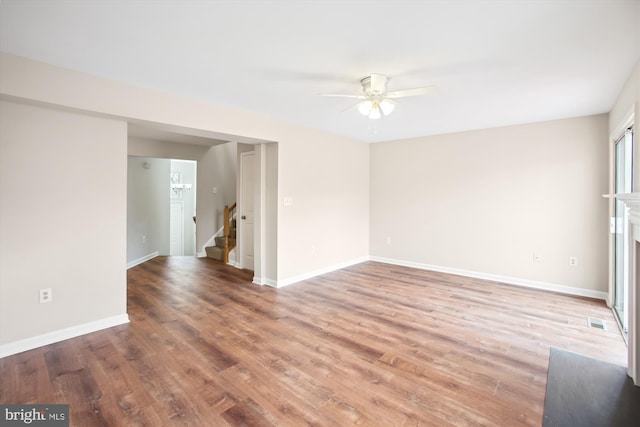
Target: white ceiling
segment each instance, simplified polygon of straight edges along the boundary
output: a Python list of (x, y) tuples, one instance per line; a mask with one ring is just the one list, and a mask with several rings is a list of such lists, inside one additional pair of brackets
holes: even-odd
[[(0, 50), (13, 54), (139, 86), (260, 112), (286, 121), (372, 142), (608, 112), (640, 55), (640, 0), (578, 0), (318, 1), (116, 1), (0, 0)], [(360, 93), (359, 79), (373, 72), (390, 75), (390, 90), (435, 84), (438, 90), (428, 96), (400, 99), (394, 114), (373, 123), (353, 109), (343, 112), (354, 100), (319, 97), (318, 93)]]

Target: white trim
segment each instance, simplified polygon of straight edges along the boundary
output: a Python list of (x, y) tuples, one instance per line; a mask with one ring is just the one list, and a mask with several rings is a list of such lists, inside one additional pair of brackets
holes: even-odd
[(636, 226), (640, 226), (640, 192), (634, 192), (632, 193), (628, 193), (616, 194), (616, 198), (624, 203), (628, 210), (628, 219), (631, 224)]
[[(626, 131), (635, 125), (635, 106), (632, 105), (624, 120), (609, 134), (609, 194), (602, 196), (610, 199), (608, 205), (610, 222), (615, 216), (615, 200), (619, 195), (615, 193), (616, 157), (616, 146), (617, 142), (624, 138)], [(606, 301), (607, 305), (613, 310), (615, 294), (615, 277), (616, 273), (615, 258), (615, 233), (610, 232), (608, 240), (608, 259), (609, 263), (608, 268), (609, 277), (608, 286), (608, 297)], [(634, 164), (636, 160), (632, 160)]]
[(623, 136), (626, 130), (634, 125), (635, 108), (635, 104), (630, 107), (630, 108), (622, 122), (616, 126), (616, 128), (609, 134), (609, 139), (615, 143), (621, 136)]
[(277, 288), (277, 281), (275, 280), (264, 277), (260, 277), (254, 276), (253, 279), (252, 283), (258, 285), (262, 286), (265, 285), (275, 288)]
[(228, 264), (237, 268), (240, 268), (239, 261), (238, 263), (236, 251), (237, 245), (237, 236), (236, 238), (236, 247), (232, 249), (229, 253), (229, 260)]
[(454, 268), (432, 265), (374, 256), (371, 256), (370, 260), (384, 263), (446, 273), (451, 274), (464, 276), (499, 282), (506, 284), (536, 289), (551, 291), (570, 295), (594, 298), (597, 299), (606, 300), (608, 295), (607, 292), (597, 291), (549, 283), (492, 274), (477, 272)]
[[(259, 190), (256, 195), (257, 200), (254, 208), (259, 214), (257, 218), (254, 217), (254, 271), (259, 272), (262, 276), (266, 271), (266, 228), (266, 190), (266, 161), (267, 153), (266, 145), (261, 144), (254, 147), (254, 151), (258, 156), (259, 170), (258, 172), (259, 180), (258, 184)], [(258, 229), (256, 234), (256, 223)]]
[(206, 252), (196, 252), (196, 258), (202, 258), (207, 257), (207, 256)]
[(627, 334), (628, 360), (628, 374), (633, 380), (635, 385), (640, 386), (640, 340), (638, 328), (638, 311), (640, 308), (640, 295), (638, 295), (638, 258), (637, 247), (640, 242), (640, 191), (626, 194), (617, 194), (617, 198), (625, 203), (627, 211), (627, 219), (631, 228), (629, 235), (629, 255), (628, 271), (629, 277), (627, 302), (629, 303), (627, 311), (628, 315)]
[(135, 260), (131, 261), (127, 263), (127, 269), (129, 269), (143, 263), (156, 257), (159, 256), (159, 251), (158, 253), (157, 251), (150, 254), (144, 256)]
[(276, 288), (278, 287), (277, 280), (269, 279), (263, 279), (264, 281), (264, 285), (270, 286), (271, 287)]
[(3, 358), (15, 354), (69, 339), (108, 328), (124, 324), (129, 323), (129, 318), (127, 313), (115, 316), (51, 332), (41, 335), (9, 343), (0, 346), (0, 358)]
[(302, 281), (306, 280), (328, 273), (355, 265), (370, 260), (368, 256), (362, 257), (336, 264), (331, 266), (316, 270), (286, 279), (274, 281), (267, 279), (266, 280), (265, 284), (273, 287), (280, 288)]
[(608, 181), (609, 199), (607, 203), (609, 225), (610, 229), (608, 235), (608, 297), (606, 301), (607, 306), (613, 309), (615, 290), (615, 234), (611, 229), (611, 224), (615, 219), (615, 168), (616, 158), (615, 149), (616, 139), (610, 135), (608, 153), (609, 157), (609, 166)]

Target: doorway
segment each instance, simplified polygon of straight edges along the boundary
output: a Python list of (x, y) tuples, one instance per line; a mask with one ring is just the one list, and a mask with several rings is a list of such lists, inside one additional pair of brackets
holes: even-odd
[[(614, 236), (614, 289), (613, 308), (625, 339), (627, 338), (629, 317), (629, 252), (629, 228), (627, 214), (624, 202), (616, 199), (615, 203), (614, 222), (615, 231)], [(633, 133), (631, 129), (627, 129), (624, 133), (615, 143), (615, 194), (633, 192)]]
[(196, 188), (196, 162), (148, 157), (128, 156), (127, 191), (127, 266), (131, 267), (159, 255), (195, 256), (195, 224), (193, 218), (195, 214)]
[(195, 224), (194, 220), (196, 208), (196, 174), (197, 162), (184, 160), (171, 160), (170, 185), (169, 255), (176, 256), (194, 256), (196, 251), (195, 246)]
[(174, 256), (184, 256), (184, 202), (179, 200), (179, 201), (172, 200), (170, 210), (170, 222), (169, 245), (169, 255)]

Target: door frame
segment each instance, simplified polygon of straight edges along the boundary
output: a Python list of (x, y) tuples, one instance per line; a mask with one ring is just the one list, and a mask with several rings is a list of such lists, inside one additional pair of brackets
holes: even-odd
[[(241, 153), (246, 152), (254, 152), (254, 162), (254, 237), (253, 241), (254, 247), (254, 274), (252, 282), (258, 285), (265, 285), (278, 288), (277, 276), (278, 204), (278, 143), (274, 141), (268, 141), (262, 143), (242, 145), (253, 145), (251, 149), (239, 149), (236, 161), (237, 170), (236, 179), (236, 200), (240, 203), (240, 178), (242, 174), (240, 165)], [(240, 268), (240, 247), (236, 246), (233, 252), (233, 264), (236, 268)], [(240, 238), (237, 243), (240, 245)]]
[[(636, 385), (640, 385), (639, 369), (640, 365), (640, 331), (638, 327), (638, 308), (640, 310), (638, 274), (636, 267), (640, 262), (640, 256), (636, 249), (640, 240), (638, 226), (632, 226), (628, 234), (629, 242), (628, 261), (629, 275), (629, 311), (627, 315), (628, 323), (628, 331), (626, 339), (628, 361), (627, 372)], [(621, 123), (609, 135), (609, 194), (605, 196), (610, 198), (609, 209), (609, 218), (613, 218), (615, 214), (615, 205), (616, 143), (628, 128), (635, 127), (635, 112), (632, 108)], [(611, 310), (617, 323), (618, 318), (614, 308), (615, 290), (615, 233), (609, 233), (609, 283), (608, 294), (606, 303)], [(640, 165), (640, 150), (633, 150), (632, 168), (636, 165)], [(633, 176), (633, 187), (638, 188), (640, 177)], [(610, 223), (610, 228), (614, 227)], [(619, 323), (618, 327), (622, 329)]]
[[(632, 265), (633, 261), (631, 258), (633, 242), (633, 228), (629, 222), (628, 207), (615, 197), (613, 203), (612, 222), (611, 226), (612, 230), (613, 260), (612, 283), (609, 299), (611, 308), (626, 341), (630, 321), (629, 304), (629, 291), (632, 286)], [(622, 194), (634, 192), (634, 161), (635, 151), (633, 145), (633, 136), (631, 140), (631, 145), (627, 145), (627, 136), (631, 128), (629, 127), (622, 131), (613, 142), (613, 192), (617, 194), (619, 185), (618, 180), (620, 172), (618, 168), (619, 161), (618, 157), (619, 147), (623, 152), (623, 169), (624, 173), (622, 187), (630, 185), (629, 189), (623, 188)], [(622, 279), (622, 285), (625, 291), (624, 308), (622, 314), (617, 307), (617, 299), (619, 283), (619, 279)], [(623, 261), (621, 267), (623, 271), (619, 272), (619, 260)], [(623, 234), (618, 233), (620, 228), (624, 230)], [(631, 182), (627, 183), (626, 178), (630, 178)], [(622, 243), (622, 248), (619, 248), (618, 243)], [(618, 212), (619, 207), (623, 212)], [(622, 272), (622, 277), (618, 276)], [(621, 241), (617, 242), (620, 237)], [(621, 253), (617, 252), (622, 249)]]
[[(615, 225), (611, 222), (615, 215), (615, 190), (616, 178), (615, 174), (616, 170), (616, 143), (628, 128), (634, 125), (634, 113), (633, 109), (625, 116), (627, 118), (616, 127), (614, 131), (609, 134), (609, 193), (602, 196), (609, 198), (609, 226), (610, 230), (609, 237), (609, 280), (608, 293), (606, 302), (608, 307), (613, 308), (614, 301), (615, 283), (615, 238), (612, 227)], [(636, 162), (635, 156), (639, 154), (640, 150), (634, 150), (634, 164), (640, 164), (640, 162)], [(636, 181), (632, 185), (636, 187)]]

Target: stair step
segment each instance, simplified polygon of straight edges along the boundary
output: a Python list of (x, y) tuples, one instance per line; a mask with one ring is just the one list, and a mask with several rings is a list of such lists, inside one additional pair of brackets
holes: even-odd
[[(215, 237), (215, 242), (217, 247), (223, 248), (224, 246), (224, 237), (222, 236), (218, 236), (220, 237)], [(235, 247), (235, 236), (229, 238), (229, 244), (231, 248)]]
[(207, 256), (207, 257), (215, 259), (221, 261), (223, 260), (223, 251), (222, 247), (216, 246), (209, 246), (211, 247), (206, 247), (205, 249)]

